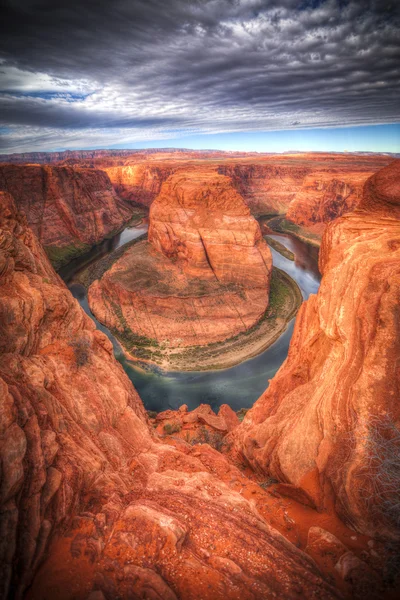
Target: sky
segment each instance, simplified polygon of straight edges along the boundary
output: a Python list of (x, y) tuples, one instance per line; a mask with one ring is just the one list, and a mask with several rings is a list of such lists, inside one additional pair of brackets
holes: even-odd
[(102, 2), (95, 0), (70, 0), (64, 4), (46, 0), (2, 0), (0, 19), (0, 153), (92, 148), (122, 148), (175, 147), (278, 152), (290, 150), (367, 151), (400, 152), (400, 0), (117, 0)]

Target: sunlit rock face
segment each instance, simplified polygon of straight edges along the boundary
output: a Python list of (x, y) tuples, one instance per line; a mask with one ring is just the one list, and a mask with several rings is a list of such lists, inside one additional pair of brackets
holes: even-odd
[(178, 170), (166, 180), (150, 211), (149, 242), (144, 242), (129, 249), (100, 280), (92, 284), (89, 291), (89, 299), (92, 310), (103, 323), (122, 333), (127, 327), (136, 334), (162, 342), (166, 340), (171, 347), (201, 345), (224, 340), (250, 328), (258, 321), (267, 309), (272, 263), (271, 252), (262, 237), (260, 229), (241, 196), (232, 186), (230, 179), (217, 173), (214, 168), (190, 166)]
[(266, 391), (247, 414), (243, 423), (233, 434), (238, 448), (254, 467), (304, 490), (320, 508), (334, 506), (341, 517), (360, 531), (384, 537), (400, 537), (398, 526), (397, 497), (399, 484), (398, 475), (390, 466), (399, 451), (400, 396), (398, 362), (400, 347), (400, 162), (396, 161), (377, 173), (366, 182), (362, 199), (357, 209), (329, 225), (324, 235), (320, 255), (320, 269), (323, 275), (319, 292), (304, 303), (298, 315), (288, 357)]
[(164, 163), (155, 164), (144, 162), (136, 164), (120, 166), (106, 167), (104, 169), (111, 181), (115, 190), (120, 197), (127, 201), (137, 203), (149, 207), (160, 191), (163, 183), (169, 176), (173, 170), (173, 166), (169, 163), (163, 164)]
[[(193, 447), (182, 440), (180, 450), (156, 438), (139, 397), (119, 364), (114, 359), (110, 342), (94, 325), (53, 270), (38, 241), (9, 194), (0, 193), (0, 456), (1, 462), (0, 531), (0, 594), (1, 598), (59, 599), (114, 598), (191, 598), (195, 600), (287, 598), (315, 598), (333, 599), (339, 596), (320, 575), (315, 563), (272, 528), (250, 498), (252, 486), (266, 500), (268, 495), (207, 444)], [(237, 426), (234, 415), (227, 408), (219, 418), (208, 413), (202, 422), (225, 429)], [(187, 416), (192, 425), (202, 415)]]
[(25, 213), (29, 224), (55, 262), (79, 252), (87, 250), (93, 245), (101, 241), (107, 236), (119, 230), (129, 218), (130, 212), (126, 205), (117, 196), (106, 173), (101, 170), (70, 167), (30, 165), (16, 165), (6, 164), (0, 166), (0, 190), (6, 191), (12, 194), (18, 208)]
[(244, 198), (253, 214), (257, 215), (278, 214), (285, 214), (291, 202), (296, 198), (296, 194), (301, 190), (303, 180), (309, 171), (309, 165), (283, 164), (276, 158), (276, 164), (273, 160), (265, 161), (245, 161), (219, 165), (219, 171), (223, 174), (231, 177), (234, 185)]
[(310, 228), (314, 231), (323, 232), (327, 223), (356, 208), (361, 200), (363, 186), (366, 180), (371, 176), (370, 172), (362, 172), (322, 173), (315, 172), (305, 177), (301, 187), (297, 193), (295, 198), (288, 208), (286, 215), (288, 219), (305, 228)]
[(226, 283), (241, 283), (251, 287), (267, 287), (272, 263), (270, 251), (262, 238), (259, 226), (251, 214), (243, 199), (233, 187), (230, 179), (217, 173), (213, 168), (201, 168), (181, 169), (167, 180), (151, 209), (150, 214), (149, 240), (153, 246), (169, 258), (173, 258), (180, 262), (189, 274)]
[(323, 232), (327, 223), (354, 209), (361, 199), (363, 186), (366, 180), (378, 170), (390, 163), (390, 158), (382, 156), (363, 156), (340, 154), (301, 153), (294, 155), (272, 156), (258, 160), (250, 159), (239, 159), (219, 165), (219, 172), (231, 177), (234, 185), (242, 195), (254, 215), (264, 215), (278, 213), (284, 215), (295, 224), (319, 234)]

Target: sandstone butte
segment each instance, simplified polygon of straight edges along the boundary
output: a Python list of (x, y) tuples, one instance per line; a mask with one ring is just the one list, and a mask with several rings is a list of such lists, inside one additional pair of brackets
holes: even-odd
[(319, 291), (305, 302), (299, 311), (287, 359), (265, 392), (246, 415), (242, 425), (235, 433), (235, 445), (254, 468), (298, 488), (322, 511), (332, 507), (343, 520), (362, 533), (396, 539), (400, 539), (398, 495), (399, 491), (400, 415), (400, 378), (398, 362), (400, 351), (400, 161), (396, 161), (373, 176), (366, 182), (362, 199), (357, 209), (330, 224), (324, 234), (320, 255), (320, 270), (323, 275)]
[[(1, 598), (100, 600), (141, 598), (211, 600), (225, 599), (306, 598), (330, 599), (343, 597), (321, 573), (315, 562), (271, 526), (272, 506), (281, 525), (287, 520), (286, 534), (292, 536), (294, 526), (281, 502), (243, 474), (241, 470), (208, 444), (196, 445), (160, 438), (149, 422), (141, 401), (113, 354), (111, 344), (85, 314), (51, 266), (24, 215), (17, 211), (10, 194), (0, 193), (0, 304), (1, 308), (0, 363), (0, 454), (1, 458), (0, 563)], [(210, 415), (209, 407), (200, 407), (194, 414), (188, 413), (188, 426), (202, 416), (203, 422), (235, 427), (235, 414), (226, 406), (220, 417)], [(310, 543), (321, 534), (317, 531), (310, 539)]]
[(0, 190), (8, 192), (13, 196), (18, 208), (26, 214), (28, 222), (52, 259), (57, 266), (83, 252), (88, 251), (90, 247), (119, 230), (130, 219), (131, 211), (117, 195), (106, 173), (97, 169), (85, 169), (60, 166), (23, 165), (2, 164), (0, 168)]
[(142, 242), (128, 249), (124, 254), (100, 280), (93, 283), (89, 289), (89, 302), (93, 312), (99, 320), (128, 341), (136, 337), (168, 343), (170, 348), (200, 345), (222, 341), (250, 329), (264, 314), (268, 305), (269, 284), (272, 270), (272, 255), (261, 234), (260, 228), (240, 194), (232, 187), (231, 180), (208, 166), (202, 168), (190, 166), (178, 170), (166, 180), (150, 211), (149, 242)]

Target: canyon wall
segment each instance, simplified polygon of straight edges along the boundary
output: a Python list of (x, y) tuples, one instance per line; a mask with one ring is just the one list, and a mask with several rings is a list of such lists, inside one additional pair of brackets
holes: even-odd
[(362, 197), (363, 184), (374, 173), (370, 172), (340, 172), (336, 173), (314, 172), (305, 177), (301, 187), (297, 192), (286, 213), (286, 218), (300, 226), (322, 233), (326, 224), (356, 208)]
[(219, 172), (231, 178), (233, 183), (245, 200), (253, 215), (285, 214), (290, 204), (295, 198), (302, 186), (303, 179), (310, 170), (305, 166), (299, 166), (279, 165), (279, 158), (278, 165), (271, 164), (255, 163), (219, 165)]
[(242, 425), (235, 431), (236, 445), (253, 467), (303, 490), (317, 507), (326, 509), (333, 506), (343, 520), (362, 532), (386, 538), (400, 538), (398, 502), (399, 476), (394, 465), (400, 451), (399, 424), (400, 420), (398, 359), (400, 351), (400, 161), (396, 161), (370, 178), (364, 186), (363, 198), (356, 211), (347, 214), (328, 226), (323, 238), (320, 257), (320, 269), (323, 275), (319, 292), (304, 303), (297, 317), (288, 357), (266, 391), (247, 414)]
[(382, 156), (368, 157), (337, 155), (308, 155), (274, 157), (256, 162), (238, 159), (233, 163), (219, 165), (219, 172), (232, 178), (233, 183), (245, 200), (254, 215), (285, 214), (287, 219), (299, 226), (321, 234), (328, 223), (356, 207), (361, 199), (363, 185), (370, 176), (390, 162), (390, 158)]
[(42, 243), (51, 258), (57, 264), (89, 248), (114, 232), (118, 231), (129, 218), (130, 212), (125, 203), (118, 198), (106, 173), (100, 170), (53, 166), (23, 165), (0, 165), (0, 190), (8, 192), (13, 196), (18, 207), (26, 214), (29, 224)]
[[(92, 600), (142, 598), (209, 600), (316, 597), (327, 600), (341, 597), (320, 575), (314, 562), (270, 526), (268, 512), (261, 509), (269, 494), (243, 476), (241, 472), (207, 444), (194, 447), (181, 442), (180, 449), (160, 442), (148, 421), (142, 403), (120, 365), (114, 359), (110, 342), (86, 316), (51, 266), (23, 214), (18, 212), (10, 195), (0, 193), (0, 393), (1, 397), (0, 430), (1, 485), (0, 490), (0, 597), (13, 599), (27, 597), (31, 600)], [(253, 498), (260, 498), (260, 509)]]
[(89, 290), (90, 307), (98, 319), (120, 335), (125, 346), (137, 336), (144, 338), (142, 343), (166, 343), (172, 348), (208, 344), (225, 340), (251, 328), (264, 314), (268, 305), (269, 284), (272, 270), (272, 259), (270, 251), (261, 234), (259, 227), (242, 198), (232, 186), (230, 179), (207, 167), (189, 167), (177, 170), (164, 184), (150, 211), (149, 242), (143, 242), (131, 248), (97, 281), (92, 284)]
[(162, 184), (169, 176), (173, 170), (172, 164), (165, 164), (139, 163), (133, 165), (105, 167), (104, 169), (119, 196), (125, 200), (143, 205), (149, 207), (160, 191)]
[[(162, 185), (171, 174), (183, 167), (191, 165), (200, 171), (209, 167), (230, 178), (237, 191), (245, 200), (253, 215), (286, 214), (289, 220), (299, 226), (321, 235), (326, 224), (356, 207), (361, 197), (362, 187), (367, 178), (393, 160), (389, 155), (317, 153), (264, 154), (172, 149), (104, 150), (70, 151), (55, 153), (30, 153), (0, 156), (0, 161), (14, 163), (37, 163), (105, 170), (118, 196), (129, 203), (136, 203), (149, 207), (160, 192)], [(16, 190), (10, 190), (15, 196), (18, 201)]]

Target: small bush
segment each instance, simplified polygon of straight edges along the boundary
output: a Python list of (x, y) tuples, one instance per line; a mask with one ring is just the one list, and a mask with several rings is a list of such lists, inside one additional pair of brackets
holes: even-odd
[(263, 482), (259, 483), (259, 486), (264, 489), (266, 489), (269, 487), (274, 484), (278, 483), (280, 482), (276, 479), (271, 477), (269, 477)]
[(389, 417), (371, 420), (368, 433), (365, 439), (365, 446), (368, 456), (366, 467), (368, 475), (368, 485), (364, 497), (372, 512), (379, 518), (383, 518), (389, 527), (400, 529), (400, 431)]
[(199, 431), (199, 434), (190, 441), (191, 445), (204, 444), (208, 444), (220, 453), (226, 444), (223, 434), (219, 432), (211, 432), (203, 426)]
[(164, 432), (169, 435), (180, 432), (182, 427), (181, 426), (179, 423), (166, 423), (164, 426)]
[(89, 360), (89, 355), (90, 343), (88, 339), (84, 338), (77, 338), (76, 340), (73, 340), (68, 344), (73, 348), (76, 364), (79, 368), (87, 364)]
[(243, 408), (236, 412), (236, 413), (240, 422), (242, 422), (245, 416), (249, 409)]

